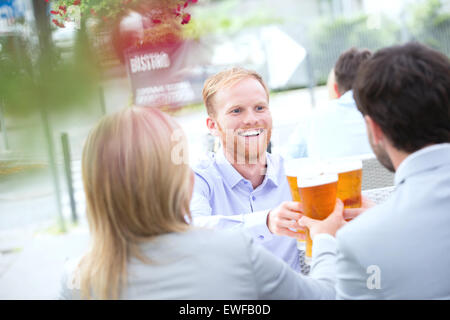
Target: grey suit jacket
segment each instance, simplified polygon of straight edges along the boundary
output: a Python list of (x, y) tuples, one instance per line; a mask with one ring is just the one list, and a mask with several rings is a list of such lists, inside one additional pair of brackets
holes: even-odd
[(343, 299), (450, 299), (450, 143), (428, 147), (412, 154), (403, 161), (396, 172), (395, 179), (396, 189), (388, 201), (369, 210), (348, 224), (337, 233), (338, 250), (337, 269), (337, 297)]
[[(313, 263), (309, 277), (304, 276), (291, 269), (288, 265), (261, 246), (254, 243), (251, 237), (241, 230), (230, 230), (218, 231), (197, 228), (183, 233), (174, 233), (161, 236), (141, 246), (144, 254), (153, 261), (148, 265), (134, 258), (128, 263), (128, 284), (121, 294), (121, 299), (283, 299), (335, 299), (335, 282), (336, 243), (334, 238), (328, 235), (320, 235), (315, 238), (313, 249)], [(80, 299), (80, 293), (73, 278), (76, 261), (68, 264), (66, 273), (62, 278), (60, 299)]]

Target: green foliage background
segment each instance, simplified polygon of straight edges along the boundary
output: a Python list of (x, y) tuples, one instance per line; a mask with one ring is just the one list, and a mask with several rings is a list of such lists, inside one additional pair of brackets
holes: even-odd
[[(311, 45), (309, 49), (311, 54), (315, 78), (317, 83), (325, 83), (329, 72), (340, 54), (351, 47), (367, 48), (371, 50), (376, 50), (386, 46), (398, 44), (405, 40), (419, 41), (432, 47), (450, 56), (450, 13), (443, 11), (443, 0), (420, 0), (405, 9), (404, 15), (405, 23), (403, 24), (398, 20), (394, 20), (383, 15), (371, 16), (364, 14), (351, 17), (324, 17), (310, 28), (309, 35)], [(402, 39), (402, 32), (407, 35), (408, 39)]]
[(312, 45), (310, 51), (314, 68), (314, 74), (316, 81), (320, 83), (325, 82), (329, 72), (333, 66), (340, 54), (351, 47), (366, 48), (371, 50), (375, 50), (395, 43), (399, 35), (399, 27), (394, 23), (385, 17), (377, 17), (378, 21), (378, 27), (370, 27), (371, 19), (368, 15), (359, 15), (359, 16), (348, 18), (339, 18), (332, 20), (325, 19), (320, 21), (316, 26), (312, 28), (310, 36)]
[(446, 12), (443, 12), (443, 5), (444, 1), (440, 0), (426, 0), (418, 3), (411, 8), (410, 17), (408, 24), (408, 28), (411, 32), (413, 39), (424, 43), (450, 56), (450, 13)]

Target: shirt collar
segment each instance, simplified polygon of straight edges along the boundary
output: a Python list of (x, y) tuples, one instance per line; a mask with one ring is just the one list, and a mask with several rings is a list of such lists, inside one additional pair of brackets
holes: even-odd
[(353, 94), (353, 90), (348, 90), (350, 91), (345, 92), (337, 101), (339, 105), (353, 107), (355, 107), (355, 103)]
[(423, 148), (411, 154), (404, 159), (399, 166), (396, 171), (395, 176), (395, 184), (396, 186), (402, 183), (409, 177), (417, 173), (428, 170), (448, 163), (450, 158), (450, 143), (443, 143), (441, 144), (437, 144)]
[(220, 148), (216, 153), (215, 155), (217, 167), (221, 176), (222, 179), (227, 182), (228, 185), (232, 188), (236, 185), (242, 180), (244, 179), (231, 164), (226, 158), (225, 156), (222, 148)]
[[(242, 180), (246, 180), (231, 164), (225, 157), (224, 152), (221, 147), (217, 152), (215, 156), (218, 169), (221, 175), (223, 180), (227, 182), (230, 187), (233, 188)], [(277, 175), (277, 171), (280, 167), (279, 160), (274, 159), (270, 154), (266, 152), (266, 161), (267, 165), (265, 177), (261, 185), (262, 187), (266, 182), (267, 184), (266, 180), (272, 182), (275, 186), (279, 186), (279, 180)]]
[(282, 163), (280, 162), (280, 158), (278, 157), (272, 157), (272, 155), (266, 152), (267, 166), (266, 171), (266, 175), (265, 180), (270, 181), (277, 187), (278, 187), (279, 183), (279, 177), (278, 172), (279, 174), (280, 169), (283, 169), (283, 178), (286, 179), (284, 175), (284, 167)]

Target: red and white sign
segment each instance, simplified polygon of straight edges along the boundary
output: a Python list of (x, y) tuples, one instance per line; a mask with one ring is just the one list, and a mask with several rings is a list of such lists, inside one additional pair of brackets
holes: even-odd
[(163, 106), (176, 107), (182, 106), (196, 102), (201, 101), (201, 89), (202, 83), (198, 83), (192, 79), (192, 67), (187, 64), (191, 43), (188, 41), (181, 41), (176, 43), (167, 44), (163, 46), (146, 46), (139, 48), (129, 48), (125, 53), (125, 59), (133, 93), (134, 104), (140, 106), (163, 107)]

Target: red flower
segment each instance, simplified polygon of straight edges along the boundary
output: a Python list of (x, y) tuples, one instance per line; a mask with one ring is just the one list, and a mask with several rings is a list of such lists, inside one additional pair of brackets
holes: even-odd
[(184, 6), (185, 9), (188, 5), (188, 1), (185, 1)]
[(54, 19), (52, 19), (52, 22), (57, 26), (61, 28), (64, 28), (65, 26), (64, 24), (59, 22), (58, 20)]
[(197, 3), (199, 1), (197, 0), (190, 0), (192, 4), (193, 3)]
[(189, 23), (190, 19), (191, 19), (191, 15), (188, 13), (184, 13), (182, 17), (182, 21), (181, 24), (183, 25)]
[(73, 5), (79, 5), (81, 1), (82, 0), (75, 0), (73, 3)]
[(152, 22), (155, 24), (160, 24), (161, 22), (161, 20), (159, 19), (152, 19)]
[(54, 15), (60, 14), (58, 13), (60, 12), (56, 11), (53, 10), (49, 12)]

